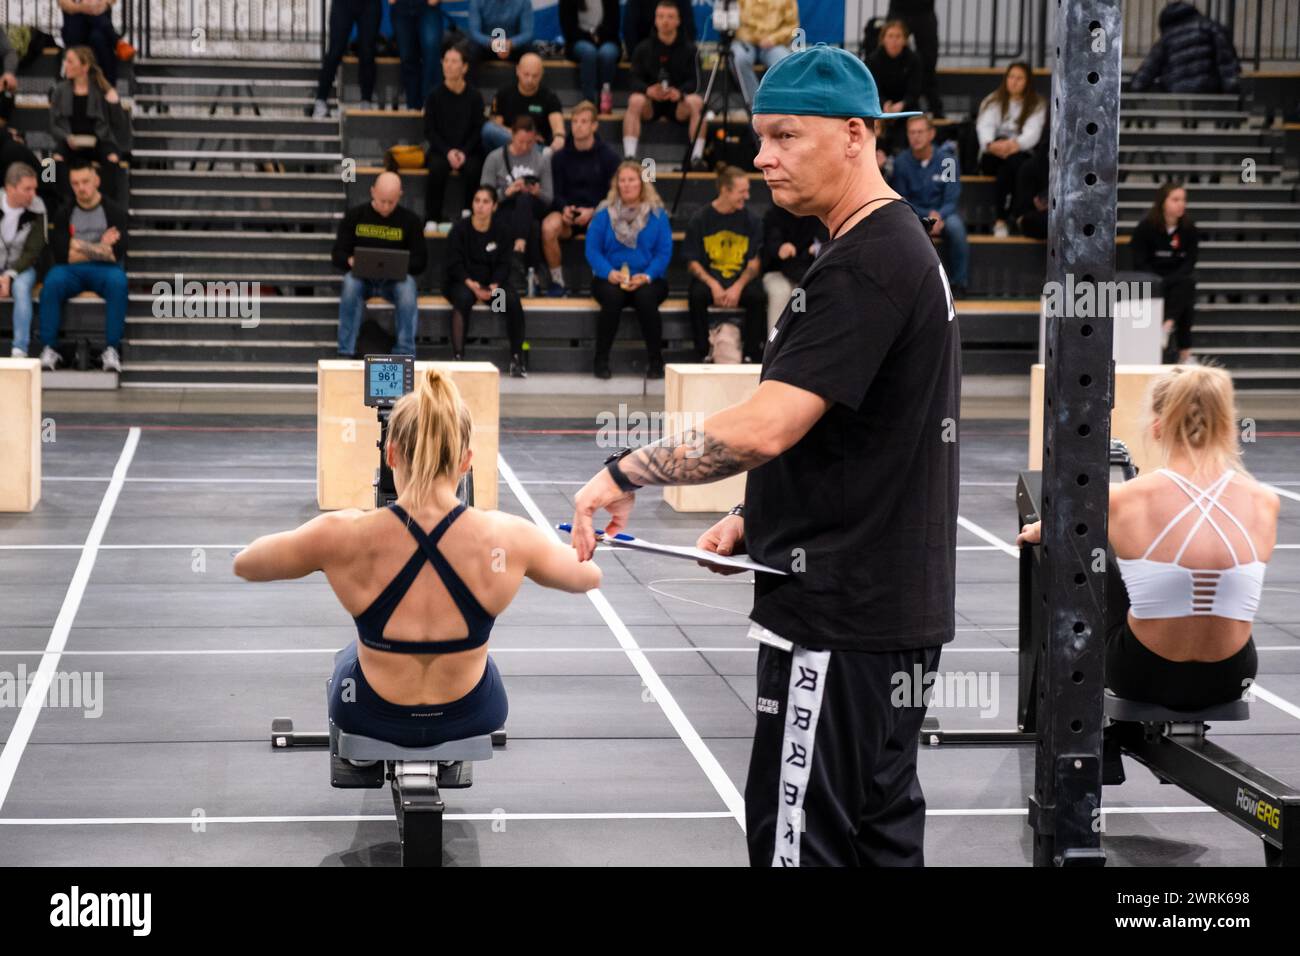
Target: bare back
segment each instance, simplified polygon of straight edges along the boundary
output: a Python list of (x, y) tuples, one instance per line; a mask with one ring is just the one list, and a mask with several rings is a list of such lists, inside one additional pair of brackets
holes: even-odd
[[(470, 507), (454, 521), (435, 546), (488, 614), (495, 618), (507, 608), (519, 590), (527, 568), (526, 548), (515, 546), (519, 537), (518, 518), (494, 512), (481, 511)], [(370, 606), (420, 547), (396, 516), (387, 509), (351, 513), (350, 520), (340, 523), (338, 560), (324, 568), (328, 581), (345, 609), (355, 618)], [(406, 705), (447, 703), (461, 698), (475, 687), (482, 676), (488, 651), (487, 645), (460, 652), (424, 655), (378, 651), (359, 643), (358, 656), (367, 681), (380, 696), (393, 703)], [(466, 637), (468, 626), (434, 567), (426, 562), (391, 617), (383, 635), (396, 640), (433, 643)], [(426, 532), (437, 524), (445, 514), (436, 508), (411, 516)]]
[[(1186, 493), (1166, 475), (1153, 472), (1111, 488), (1109, 538), (1118, 558), (1137, 559), (1145, 555), (1152, 561), (1173, 562), (1180, 549), (1184, 549), (1177, 563), (1193, 569), (1217, 570), (1256, 560), (1267, 563), (1275, 547), (1279, 497), (1246, 474), (1236, 472), (1218, 499), (1220, 504), (1240, 522), (1245, 533), (1218, 508), (1213, 513), (1224, 538), (1205, 520), (1192, 532), (1202, 514)], [(1252, 630), (1252, 622), (1210, 615), (1178, 618), (1137, 619), (1130, 614), (1128, 620), (1135, 636), (1152, 651), (1172, 661), (1220, 661), (1233, 655), (1246, 644)], [(1201, 488), (1209, 486), (1220, 475), (1203, 472), (1184, 476)], [(1147, 556), (1148, 548), (1173, 521), (1171, 529)]]

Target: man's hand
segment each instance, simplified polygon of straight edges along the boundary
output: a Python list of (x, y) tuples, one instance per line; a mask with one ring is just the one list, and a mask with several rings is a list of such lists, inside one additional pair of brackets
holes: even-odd
[(16, 76), (12, 73), (7, 72), (0, 76), (0, 89), (11, 91), (17, 90), (17, 83)]
[(523, 179), (515, 179), (508, 184), (505, 190), (505, 195), (510, 196), (514, 195), (527, 187)]
[(667, 99), (667, 90), (658, 82), (647, 87), (644, 94), (650, 99), (656, 101), (662, 101)]
[(1016, 540), (1018, 546), (1039, 544), (1041, 541), (1041, 521), (1037, 521), (1030, 524), (1024, 525)]
[(602, 509), (609, 513), (610, 518), (604, 529), (607, 535), (613, 535), (623, 530), (635, 503), (634, 494), (621, 491), (607, 471), (603, 469), (576, 494), (571, 539), (580, 562), (590, 560), (594, 553), (597, 541), (593, 524), (594, 517)]
[(706, 276), (706, 282), (711, 292), (713, 306), (724, 307), (724, 298), (726, 291), (719, 281), (710, 276)]
[(942, 231), (944, 226), (944, 221), (938, 212), (933, 210), (927, 215), (935, 220), (931, 227), (930, 234), (937, 237)]
[(526, 240), (523, 238), (518, 238), (514, 240), (513, 247), (514, 251), (521, 254), (526, 251)]
[(509, 40), (503, 40), (498, 44), (493, 44), (494, 51), (499, 60), (508, 60), (510, 57), (512, 45)]
[(679, 102), (682, 98), (682, 92), (678, 89), (674, 87), (669, 87), (666, 98), (671, 102)]
[[(745, 553), (744, 538), (744, 519), (736, 515), (727, 515), (710, 528), (697, 539), (696, 548), (726, 556)], [(701, 559), (698, 564), (714, 573), (726, 575), (742, 573), (744, 569), (712, 564)]]
[(103, 244), (112, 247), (120, 238), (120, 231), (115, 227), (108, 227), (102, 234), (100, 242)]
[(575, 207), (575, 216), (573, 223), (575, 226), (584, 227), (589, 224), (594, 215), (595, 209), (587, 207)]
[(350, 271), (353, 267), (354, 263), (354, 256), (350, 255), (347, 260), (347, 263)]
[(7, 275), (0, 275), (0, 298), (6, 298), (10, 296), (11, 290), (11, 277)]
[(734, 309), (738, 306), (743, 288), (741, 283), (737, 281), (724, 290), (718, 305), (724, 308)]
[(525, 187), (529, 193), (535, 197), (540, 197), (541, 191), (541, 184), (541, 182), (529, 184), (525, 183)]
[(446, 155), (448, 162), (452, 169), (459, 170), (464, 164), (466, 156), (460, 149), (450, 149)]
[(797, 250), (794, 244), (790, 242), (783, 242), (778, 249), (778, 259), (785, 260), (792, 258), (797, 254)]

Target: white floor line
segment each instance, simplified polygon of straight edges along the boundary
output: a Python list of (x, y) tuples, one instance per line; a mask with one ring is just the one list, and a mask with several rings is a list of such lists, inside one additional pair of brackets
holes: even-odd
[(142, 429), (133, 426), (129, 431), (110, 483), (106, 490), (83, 547), (81, 557), (72, 577), (36, 673), (31, 677), (27, 693), (0, 755), (0, 808), (2, 808), (14, 778), (18, 764), (30, 737), (51, 683), (96, 560), (98, 550), (124, 483), (124, 479), (139, 443)]
[[(100, 546), (102, 550), (188, 550), (196, 548), (221, 549), (243, 549), (246, 544), (113, 544)], [(78, 544), (30, 544), (26, 545), (0, 545), (0, 550), (79, 550), (82, 546)], [(968, 545), (955, 547), (957, 551), (991, 551), (1004, 549), (996, 545)], [(1284, 544), (1276, 547), (1286, 547)], [(600, 550), (615, 550), (604, 548)]]
[(1276, 493), (1282, 496), (1296, 501), (1300, 501), (1300, 494), (1281, 487), (1277, 484), (1273, 483), (1264, 483), (1264, 487), (1271, 489)]
[(1008, 543), (981, 526), (958, 514), (957, 521), (959, 525), (987, 542), (995, 548), (1013, 557), (1019, 557), (1019, 549), (1013, 545)]
[[(126, 483), (172, 483), (247, 484), (316, 484), (316, 478), (246, 478), (224, 477), (131, 477), (126, 479)], [(109, 482), (112, 476), (43, 476), (42, 481), (65, 482)]]
[[(190, 827), (200, 818), (204, 824), (361, 823), (368, 822), (392, 822), (396, 818), (391, 814), (341, 814), (333, 815), (133, 817), (0, 818), (0, 827), (152, 825), (174, 825)], [(530, 812), (471, 813), (445, 812), (444, 820), (478, 822), (513, 821), (603, 821), (626, 820), (698, 820), (731, 818), (731, 811), (711, 811), (585, 812)], [(1218, 813), (1215, 808), (1203, 805), (1189, 806), (1144, 806), (1102, 807), (1102, 815), (1173, 814)], [(1022, 817), (1027, 815), (1026, 808), (927, 808), (926, 817)]]
[[(744, 800), (741, 794), (697, 732), (653, 667), (622, 620), (602, 592), (597, 590), (586, 593), (588, 598), (609, 627), (666, 717), (701, 768), (742, 830), (745, 826)], [(548, 520), (519, 481), (503, 456), (498, 453), (498, 469), (517, 499), (537, 525), (556, 540), (560, 540), (553, 523)]]

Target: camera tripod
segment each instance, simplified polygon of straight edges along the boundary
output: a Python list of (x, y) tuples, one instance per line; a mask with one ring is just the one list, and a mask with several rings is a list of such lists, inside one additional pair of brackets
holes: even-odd
[[(688, 144), (682, 162), (677, 186), (672, 206), (671, 213), (676, 214), (696, 144), (705, 133), (706, 118), (715, 95), (715, 86), (720, 86), (722, 104), (721, 125), (723, 136), (721, 148), (724, 158), (730, 162), (730, 151), (732, 147), (725, 136), (725, 132), (730, 113), (731, 96), (737, 95), (748, 122), (752, 117), (748, 104), (744, 103), (743, 95), (736, 88), (734, 55), (732, 51), (732, 42), (735, 35), (733, 30), (719, 33), (717, 53), (706, 84), (700, 121), (695, 133)], [(717, 83), (721, 72), (721, 84)]]

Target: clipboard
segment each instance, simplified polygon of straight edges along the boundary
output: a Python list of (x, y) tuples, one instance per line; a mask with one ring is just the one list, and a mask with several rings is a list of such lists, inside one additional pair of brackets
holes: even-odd
[[(598, 542), (612, 548), (623, 548), (664, 555), (671, 557), (758, 572), (788, 576), (789, 572), (760, 564), (746, 557), (721, 555), (691, 546), (659, 544), (624, 533), (607, 536), (601, 530), (595, 530)], [(571, 523), (565, 522), (556, 525), (556, 529), (571, 535), (572, 529)]]

